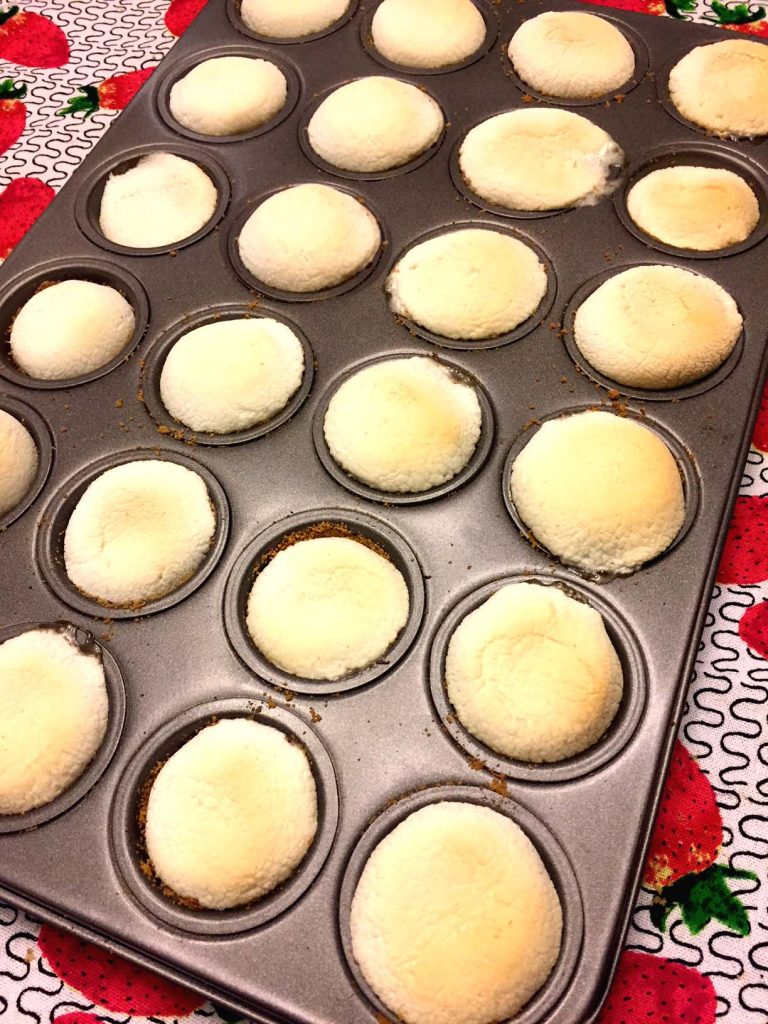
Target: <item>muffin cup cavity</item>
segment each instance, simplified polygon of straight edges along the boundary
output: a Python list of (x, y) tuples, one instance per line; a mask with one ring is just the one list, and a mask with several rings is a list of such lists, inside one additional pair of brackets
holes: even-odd
[(547, 287), (544, 295), (536, 310), (524, 321), (510, 331), (489, 338), (475, 339), (449, 338), (432, 331), (413, 320), (400, 314), (390, 312), (396, 321), (406, 327), (409, 333), (440, 347), (457, 350), (470, 351), (498, 348), (519, 340), (529, 334), (545, 321), (553, 306), (557, 295), (557, 279), (553, 263), (537, 241), (520, 231), (492, 221), (474, 220), (461, 220), (429, 231), (415, 238), (395, 257), (387, 272), (388, 276), (404, 256), (418, 245), (431, 239), (465, 229), (479, 229), (492, 230), (520, 241), (534, 251), (544, 267), (547, 277)]
[(374, 180), (381, 180), (406, 174), (418, 168), (427, 162), (437, 153), (445, 139), (449, 119), (439, 100), (430, 93), (428, 95), (439, 105), (443, 118), (443, 126), (436, 141), (424, 150), (403, 164), (379, 171), (355, 171), (342, 168), (327, 161), (314, 150), (310, 142), (308, 131), (309, 123), (319, 107), (326, 99), (340, 88), (359, 79), (346, 79), (316, 97), (301, 115), (298, 126), (298, 142), (303, 153), (316, 167), (325, 172), (335, 176), (357, 181)]
[[(459, 158), (461, 147), (470, 131), (491, 118), (509, 111), (509, 107), (490, 114), (469, 126), (455, 144), (450, 154), (449, 171), (452, 182), (461, 195), (473, 205), (484, 211), (498, 216), (515, 220), (537, 220), (557, 216), (586, 205), (593, 205), (608, 200), (624, 175), (624, 166), (612, 165), (606, 175), (604, 191), (593, 200), (582, 200), (570, 205), (552, 209), (532, 210), (522, 210), (514, 209), (488, 201), (473, 190), (464, 176), (460, 166)], [(563, 106), (558, 102), (557, 107)]]
[[(143, 363), (141, 383), (145, 406), (161, 432), (188, 444), (211, 446), (226, 446), (240, 444), (260, 438), (288, 421), (300, 408), (311, 391), (314, 375), (314, 355), (308, 340), (300, 328), (280, 314), (261, 305), (255, 310), (252, 305), (234, 303), (204, 309), (176, 323), (151, 346)], [(273, 318), (291, 329), (301, 343), (304, 355), (304, 373), (299, 388), (280, 411), (268, 419), (244, 430), (224, 434), (196, 431), (175, 419), (166, 408), (161, 397), (160, 381), (165, 362), (172, 348), (184, 335), (197, 328), (226, 320)]]
[[(502, 477), (502, 495), (508, 514), (523, 537), (533, 548), (560, 565), (563, 569), (589, 582), (603, 584), (620, 577), (634, 575), (661, 561), (681, 543), (692, 526), (698, 514), (700, 503), (700, 481), (691, 454), (682, 443), (672, 432), (657, 421), (630, 408), (622, 407), (617, 411), (610, 404), (602, 405), (588, 405), (566, 408), (544, 416), (531, 427), (523, 429), (511, 447), (504, 462)], [(544, 422), (588, 411), (598, 411), (630, 418), (654, 432), (665, 444), (674, 458), (680, 474), (685, 508), (685, 517), (677, 535), (665, 550), (630, 573), (590, 572), (575, 565), (563, 561), (543, 545), (519, 515), (512, 499), (510, 484), (511, 475), (515, 460)], [(564, 577), (570, 585), (571, 577)]]
[[(93, 171), (82, 185), (75, 202), (74, 214), (79, 227), (89, 239), (101, 248), (126, 256), (150, 256), (173, 253), (180, 249), (191, 245), (210, 232), (223, 216), (228, 206), (230, 197), (230, 182), (222, 167), (204, 151), (185, 143), (169, 142), (139, 146), (107, 161)], [(111, 241), (102, 233), (100, 225), (100, 212), (102, 196), (109, 174), (122, 173), (137, 165), (141, 158), (153, 153), (168, 153), (188, 160), (198, 165), (215, 186), (217, 195), (216, 205), (210, 219), (196, 232), (170, 244), (148, 248), (132, 247)]]
[(227, 0), (226, 5), (227, 14), (234, 27), (242, 34), (264, 43), (282, 45), (297, 45), (312, 42), (334, 33), (354, 17), (357, 11), (359, 0), (350, 0), (349, 6), (342, 16), (326, 28), (317, 32), (300, 37), (276, 37), (266, 36), (254, 31), (247, 26), (241, 16), (241, 0)]
[[(641, 648), (625, 617), (593, 586), (575, 581), (558, 571), (548, 573), (520, 572), (496, 579), (469, 592), (450, 609), (439, 625), (432, 642), (429, 665), (429, 686), (431, 697), (443, 727), (457, 745), (492, 773), (534, 785), (569, 781), (595, 772), (617, 757), (631, 740), (644, 711), (647, 687), (647, 670)], [(601, 615), (608, 635), (617, 653), (622, 667), (624, 687), (621, 703), (614, 719), (602, 737), (582, 752), (556, 762), (534, 763), (514, 759), (493, 749), (472, 734), (461, 722), (448, 696), (445, 675), (445, 663), (451, 638), (462, 621), (504, 586), (518, 583), (534, 583), (558, 588), (568, 596), (591, 607)]]
[[(17, 385), (31, 389), (50, 390), (74, 387), (103, 377), (123, 363), (136, 348), (145, 333), (149, 317), (148, 299), (141, 283), (133, 274), (114, 263), (80, 257), (55, 260), (19, 275), (0, 293), (0, 376)], [(31, 376), (19, 368), (13, 358), (10, 347), (10, 332), (15, 318), (22, 308), (35, 294), (51, 284), (56, 284), (68, 280), (83, 280), (111, 287), (123, 296), (131, 306), (135, 317), (135, 326), (131, 338), (117, 355), (100, 367), (77, 377), (62, 379), (44, 379)]]
[[(79, 612), (98, 618), (123, 619), (137, 618), (163, 611), (179, 603), (198, 589), (214, 570), (226, 546), (230, 523), (229, 505), (225, 492), (214, 475), (203, 465), (185, 455), (165, 450), (143, 448), (125, 451), (99, 459), (80, 470), (64, 484), (48, 505), (42, 517), (36, 539), (36, 558), (43, 577), (57, 597)], [(216, 527), (210, 546), (197, 569), (185, 583), (161, 597), (127, 606), (116, 606), (90, 596), (77, 589), (67, 575), (64, 560), (64, 538), (67, 526), (75, 507), (89, 485), (106, 470), (128, 463), (143, 460), (158, 460), (172, 462), (197, 473), (205, 483), (216, 518)]]
[(484, 40), (476, 51), (461, 61), (433, 68), (419, 68), (394, 62), (382, 55), (375, 47), (372, 36), (372, 23), (379, 3), (363, 14), (360, 24), (360, 37), (362, 45), (368, 55), (384, 67), (396, 72), (422, 76), (442, 75), (457, 71), (475, 64), (489, 52), (498, 38), (498, 22), (494, 13), (489, 6), (486, 0), (471, 0), (484, 20), (486, 28)]
[(352, 850), (344, 870), (339, 897), (339, 923), (341, 944), (349, 973), (374, 1012), (389, 1020), (394, 1014), (377, 996), (364, 977), (353, 955), (350, 921), (352, 900), (366, 863), (376, 846), (398, 825), (414, 812), (432, 804), (444, 801), (458, 801), (489, 808), (508, 817), (521, 828), (533, 844), (553, 882), (562, 907), (563, 927), (560, 955), (550, 976), (539, 991), (514, 1018), (514, 1024), (532, 1024), (543, 1021), (561, 999), (572, 977), (580, 957), (584, 931), (582, 900), (576, 876), (568, 856), (545, 824), (529, 811), (509, 798), (484, 788), (468, 785), (436, 785), (402, 797), (376, 817), (363, 833)]
[(337, 284), (324, 289), (306, 292), (293, 292), (272, 287), (254, 276), (242, 260), (239, 250), (239, 236), (247, 220), (264, 201), (276, 194), (303, 182), (290, 182), (282, 186), (246, 200), (235, 214), (228, 238), (227, 247), (230, 260), (238, 277), (251, 291), (285, 302), (309, 302), (339, 296), (357, 287), (377, 270), (382, 258), (382, 254), (388, 243), (388, 237), (381, 216), (368, 200), (363, 201), (359, 195), (352, 190), (338, 183), (319, 182), (349, 195), (367, 208), (377, 222), (381, 238), (379, 247), (372, 260), (349, 278)]
[[(706, 45), (703, 39), (696, 44), (681, 47), (677, 55), (666, 64), (659, 68), (655, 76), (658, 99), (668, 114), (672, 116), (678, 123), (700, 135), (713, 137), (719, 139), (724, 144), (736, 142), (740, 144), (757, 145), (764, 143), (768, 138), (766, 134), (755, 136), (728, 135), (720, 136), (715, 135), (709, 130), (684, 116), (672, 100), (669, 84), (670, 75), (675, 66), (696, 46)], [(716, 40), (707, 40), (711, 44)]]
[(25, 403), (9, 395), (0, 394), (0, 409), (13, 416), (22, 423), (34, 440), (38, 454), (38, 463), (37, 470), (30, 486), (26, 493), (16, 506), (7, 511), (4, 515), (0, 515), (0, 533), (17, 520), (33, 504), (45, 486), (52, 468), (54, 457), (54, 444), (50, 427), (40, 414)]
[[(200, 704), (176, 715), (149, 738), (137, 751), (129, 762), (117, 786), (111, 809), (111, 852), (115, 868), (138, 903), (161, 923), (175, 930), (207, 937), (230, 935), (258, 928), (288, 910), (310, 887), (323, 867), (335, 838), (339, 814), (337, 785), (331, 757), (319, 736), (299, 714), (281, 707), (267, 708), (263, 701), (231, 697)], [(247, 718), (279, 730), (307, 754), (317, 790), (318, 826), (311, 847), (292, 875), (278, 887), (251, 904), (226, 910), (214, 910), (197, 907), (168, 892), (156, 878), (147, 853), (140, 819), (156, 772), (168, 758), (203, 728), (223, 718)]]
[(707, 392), (729, 377), (739, 362), (744, 348), (745, 332), (744, 327), (732, 350), (719, 366), (707, 375), (686, 385), (668, 389), (646, 389), (622, 384), (605, 375), (589, 363), (577, 345), (575, 338), (574, 321), (578, 309), (594, 291), (612, 277), (638, 266), (650, 266), (655, 264), (631, 264), (614, 267), (597, 275), (586, 282), (574, 293), (564, 311), (562, 320), (564, 345), (571, 359), (587, 376), (610, 392), (617, 392), (624, 396), (644, 401), (675, 402)]
[(0, 834), (25, 831), (35, 828), (61, 815), (83, 799), (101, 777), (113, 757), (121, 735), (126, 711), (126, 696), (121, 672), (115, 660), (106, 648), (86, 629), (67, 621), (22, 623), (0, 630), (0, 644), (23, 633), (38, 629), (51, 629), (62, 633), (76, 645), (83, 654), (99, 654), (103, 666), (108, 702), (108, 714), (106, 732), (96, 753), (82, 773), (71, 785), (52, 801), (22, 814), (0, 815)]
[[(249, 140), (269, 132), (288, 118), (294, 110), (300, 98), (302, 87), (300, 74), (294, 64), (281, 54), (259, 47), (242, 44), (219, 46), (192, 53), (171, 67), (170, 71), (162, 77), (156, 93), (157, 110), (165, 123), (178, 134), (195, 141), (215, 145)], [(233, 56), (264, 60), (276, 66), (286, 78), (287, 93), (284, 105), (275, 115), (263, 123), (241, 133), (217, 136), (200, 133), (185, 127), (176, 120), (170, 109), (170, 94), (173, 86), (197, 66), (207, 60)]]
[(633, 50), (635, 66), (632, 76), (617, 89), (593, 98), (580, 99), (558, 98), (534, 90), (519, 77), (508, 54), (509, 39), (505, 40), (503, 50), (503, 61), (505, 73), (522, 94), (544, 103), (567, 108), (581, 108), (604, 105), (608, 101), (625, 97), (627, 93), (635, 89), (644, 78), (648, 70), (650, 59), (646, 44), (636, 30), (616, 16), (617, 11), (596, 11), (592, 9), (588, 12), (607, 22), (620, 31)]
[[(419, 629), (425, 608), (425, 586), (422, 571), (414, 553), (401, 535), (385, 523), (366, 514), (348, 509), (314, 509), (287, 517), (262, 531), (243, 550), (232, 567), (226, 586), (224, 598), (224, 622), (230, 644), (245, 666), (262, 680), (281, 690), (306, 694), (336, 695), (367, 685), (380, 678), (406, 655)], [(316, 680), (295, 676), (277, 667), (259, 651), (249, 633), (246, 622), (247, 602), (256, 575), (280, 550), (302, 540), (332, 536), (358, 540), (386, 557), (404, 577), (408, 589), (410, 605), (407, 622), (387, 652), (375, 662), (336, 680)]]
[[(717, 145), (703, 142), (681, 142), (657, 149), (630, 164), (627, 170), (625, 183), (613, 198), (616, 212), (621, 222), (628, 231), (646, 245), (661, 252), (691, 260), (719, 259), (747, 251), (768, 236), (768, 176), (764, 170), (742, 153), (730, 148), (726, 142)], [(741, 177), (753, 191), (758, 202), (759, 220), (751, 234), (741, 242), (723, 248), (705, 251), (672, 246), (647, 233), (634, 222), (627, 209), (627, 196), (632, 187), (651, 172), (674, 166), (699, 166), (729, 170)]]
[[(314, 443), (317, 454), (324, 468), (340, 484), (357, 496), (388, 505), (412, 505), (434, 500), (446, 496), (466, 484), (478, 474), (489, 456), (493, 443), (495, 431), (494, 413), (488, 394), (483, 385), (471, 374), (462, 367), (442, 359), (417, 351), (394, 351), (367, 359), (350, 367), (332, 381), (316, 406), (314, 414), (312, 429)], [(416, 492), (394, 492), (377, 489), (350, 475), (332, 455), (325, 438), (324, 423), (329, 404), (341, 385), (367, 367), (378, 363), (411, 358), (434, 358), (436, 362), (454, 374), (459, 381), (474, 387), (480, 406), (482, 418), (479, 438), (472, 454), (465, 466), (451, 479), (427, 490)]]

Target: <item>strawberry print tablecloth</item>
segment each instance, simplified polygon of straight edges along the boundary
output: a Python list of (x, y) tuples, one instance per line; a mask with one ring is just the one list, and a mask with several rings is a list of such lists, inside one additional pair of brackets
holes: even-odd
[[(768, 392), (748, 459), (697, 662), (632, 925), (613, 988), (599, 1021), (607, 1024), (768, 1024), (768, 453)], [(205, 0), (23, 0), (21, 0), (18, 5), (0, 6), (0, 261), (18, 241), (197, 13)], [(0, 1018), (3, 1024), (146, 1024), (151, 1021), (217, 1024), (240, 1019), (189, 992), (0, 904)], [(603, 0), (607, 5), (671, 18), (719, 24), (730, 30), (768, 36), (766, 10), (758, 4), (715, 0)]]

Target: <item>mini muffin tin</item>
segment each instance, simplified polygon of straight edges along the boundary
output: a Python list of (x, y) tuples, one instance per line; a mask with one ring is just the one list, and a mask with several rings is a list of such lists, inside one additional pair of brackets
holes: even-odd
[[(433, 94), (447, 115), (445, 139), (409, 172), (352, 178), (316, 166), (301, 146), (302, 120), (321, 94), (360, 75), (388, 73), (370, 51), (371, 2), (355, 5), (334, 28), (302, 43), (270, 42), (242, 29), (235, 4), (210, 3), (2, 268), (0, 280), (0, 405), (26, 422), (41, 448), (40, 472), (27, 498), (0, 523), (4, 586), (0, 590), (0, 640), (31, 622), (67, 622), (115, 658), (108, 745), (59, 807), (4, 824), (0, 838), (0, 896), (203, 992), (262, 1023), (355, 1024), (388, 1018), (349, 958), (348, 910), (354, 885), (371, 846), (411, 809), (446, 797), (488, 804), (520, 822), (548, 864), (564, 906), (565, 928), (561, 957), (550, 980), (518, 1017), (527, 1024), (581, 1024), (595, 1017), (614, 969), (639, 883), (644, 855), (765, 373), (767, 332), (762, 257), (768, 223), (767, 141), (713, 140), (672, 116), (664, 104), (663, 71), (694, 46), (725, 38), (715, 29), (597, 7), (647, 55), (647, 70), (626, 94), (577, 108), (609, 133), (625, 151), (630, 177), (672, 158), (744, 169), (760, 202), (760, 222), (749, 243), (718, 254), (669, 251), (632, 231), (623, 208), (627, 169), (611, 195), (595, 205), (538, 216), (498, 213), (467, 197), (455, 159), (468, 128), (495, 114), (540, 103), (514, 83), (505, 47), (519, 22), (546, 9), (588, 9), (558, 1), (496, 4), (476, 0), (488, 27), (484, 46), (461, 66), (436, 73), (393, 72)], [(140, 869), (141, 837), (137, 817), (142, 785), (158, 764), (206, 722), (230, 714), (249, 714), (287, 732), (308, 752), (320, 794), (318, 839), (294, 877), (260, 904), (227, 913), (198, 912), (172, 903)], [(444, 693), (442, 663), (453, 624), (501, 585), (517, 578), (558, 586), (602, 611), (625, 668), (626, 693), (615, 723), (594, 749), (559, 765), (530, 766), (507, 761), (462, 733)], [(544, 419), (592, 406), (636, 416), (669, 441), (684, 477), (688, 505), (685, 529), (669, 551), (631, 576), (589, 581), (532, 545), (507, 508), (508, 459)], [(372, 667), (330, 684), (292, 678), (262, 660), (244, 629), (244, 607), (254, 570), (277, 545), (330, 525), (377, 544), (405, 574), (411, 600), (409, 623), (390, 651)], [(322, 437), (322, 409), (342, 378), (371, 360), (408, 354), (433, 356), (478, 384), (485, 420), (478, 452), (459, 482), (407, 501), (366, 491), (330, 468)], [(99, 471), (133, 458), (160, 458), (195, 467), (205, 479), (218, 516), (216, 539), (200, 570), (179, 591), (139, 608), (108, 609), (73, 590), (62, 567), (63, 529), (80, 493)], [(650, 393), (623, 389), (577, 365), (569, 337), (572, 301), (609, 274), (642, 263), (674, 264), (710, 275), (734, 296), (746, 321), (736, 354), (704, 386)], [(535, 319), (504, 339), (456, 346), (390, 314), (383, 283), (399, 253), (453, 224), (487, 225), (528, 238), (548, 264), (550, 292)], [(274, 317), (296, 327), (305, 349), (306, 379), (284, 414), (262, 428), (226, 439), (191, 433), (164, 413), (158, 380), (168, 347), (184, 328), (238, 314)], [(330, 183), (365, 201), (380, 222), (384, 243), (374, 263), (339, 288), (301, 296), (262, 290), (238, 262), (234, 239), (257, 200), (289, 184)], [(82, 381), (44, 382), (25, 377), (13, 366), (6, 339), (15, 312), (38, 286), (70, 275), (115, 284), (136, 307), (137, 334), (115, 365)], [(158, 149), (196, 160), (220, 190), (216, 213), (198, 234), (162, 249), (132, 250), (106, 242), (98, 227), (98, 200), (109, 172)], [(210, 141), (176, 129), (166, 106), (171, 83), (197, 61), (226, 52), (272, 58), (289, 73), (289, 107), (260, 132)], [(126, 687), (123, 724), (119, 677)]]

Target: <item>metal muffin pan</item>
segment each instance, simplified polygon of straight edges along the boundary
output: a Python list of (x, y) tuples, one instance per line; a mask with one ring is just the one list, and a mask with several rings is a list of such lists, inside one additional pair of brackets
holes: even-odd
[[(209, 5), (0, 270), (0, 308), (6, 332), (23, 287), (45, 280), (51, 266), (80, 275), (97, 261), (122, 281), (136, 280), (145, 294), (147, 327), (134, 350), (98, 379), (51, 389), (3, 376), (0, 406), (25, 410), (41, 446), (41, 477), (0, 535), (6, 584), (0, 591), (0, 626), (66, 620), (108, 645), (126, 684), (124, 732), (100, 779), (73, 807), (38, 828), (0, 836), (0, 896), (206, 993), (261, 1023), (360, 1024), (382, 1014), (347, 961), (346, 903), (370, 825), (385, 832), (414, 801), (439, 799), (451, 785), (460, 798), (499, 802), (528, 829), (550, 865), (565, 903), (564, 958), (574, 966), (556, 975), (520, 1016), (529, 1024), (583, 1024), (596, 1015), (621, 948), (722, 545), (765, 375), (768, 326), (763, 300), (765, 208), (751, 246), (714, 257), (659, 251), (628, 230), (619, 215), (623, 183), (604, 202), (525, 220), (520, 230), (552, 265), (553, 305), (510, 344), (445, 349), (390, 314), (383, 284), (396, 256), (426, 236), (461, 222), (515, 230), (520, 222), (470, 201), (451, 178), (452, 154), (472, 124), (527, 102), (507, 75), (506, 45), (520, 22), (544, 9), (587, 8), (556, 0), (494, 6), (477, 1), (489, 26), (489, 46), (457, 70), (421, 75), (399, 67), (396, 76), (425, 86), (447, 113), (446, 138), (430, 159), (404, 174), (352, 181), (314, 166), (299, 145), (300, 120), (315, 98), (345, 81), (383, 69), (363, 43), (374, 4), (352, 5), (348, 17), (317, 39), (292, 44), (254, 39), (240, 27), (235, 5)], [(666, 554), (630, 576), (591, 583), (528, 543), (504, 505), (505, 459), (537, 421), (590, 405), (615, 408), (620, 389), (601, 384), (575, 365), (562, 334), (568, 301), (597, 276), (648, 261), (707, 272), (733, 295), (746, 321), (739, 356), (727, 372), (683, 401), (654, 401), (647, 422), (672, 441), (689, 489), (689, 528)], [(135, 877), (137, 828), (133, 813), (145, 772), (209, 716), (219, 701), (291, 730), (329, 768), (322, 817), (338, 796), (338, 824), (317, 864), (310, 858), (268, 904), (218, 919), (178, 908)], [(440, 653), (457, 608), (513, 577), (568, 587), (604, 613), (627, 672), (627, 697), (613, 730), (576, 764), (532, 768), (478, 755), (452, 729), (441, 680)], [(424, 602), (379, 673), (309, 688), (254, 661), (239, 618), (253, 560), (279, 536), (319, 517), (365, 533), (411, 566), (412, 603)], [(436, 355), (476, 381), (493, 414), (488, 455), (472, 476), (430, 500), (395, 504), (359, 492), (329, 472), (313, 443), (330, 390), (356, 366), (406, 351)], [(78, 490), (102, 468), (132, 456), (177, 459), (197, 468), (220, 489), (220, 533), (202, 574), (171, 596), (143, 609), (104, 609), (69, 587), (61, 567), (61, 532)], [(233, 307), (285, 319), (299, 330), (315, 358), (306, 393), (277, 428), (218, 446), (162, 421), (151, 388), (169, 336)], [(237, 227), (259, 198), (302, 180), (327, 182), (358, 195), (379, 218), (385, 242), (379, 257), (352, 282), (312, 297), (262, 292), (236, 263)], [(751, 168), (762, 189), (768, 160), (765, 140), (719, 142), (680, 123), (660, 102), (656, 78), (694, 45), (723, 39), (719, 30), (601, 8), (594, 10), (644, 41), (650, 70), (625, 97), (583, 109), (624, 149), (630, 170), (671, 151), (687, 162), (693, 147)], [(160, 113), (161, 91), (189, 64), (229, 47), (282, 61), (297, 71), (296, 108), (263, 132), (236, 140), (184, 140)], [(162, 250), (129, 250), (106, 243), (97, 226), (99, 190), (109, 170), (154, 149), (178, 152), (203, 165), (220, 188), (218, 213), (198, 235)], [(634, 396), (629, 407), (643, 417), (646, 397)]]

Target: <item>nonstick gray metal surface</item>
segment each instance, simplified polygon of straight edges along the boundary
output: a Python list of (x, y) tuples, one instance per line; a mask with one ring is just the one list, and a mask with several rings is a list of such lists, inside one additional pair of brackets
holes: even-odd
[[(494, 113), (536, 102), (513, 80), (504, 49), (518, 23), (544, 9), (575, 7), (560, 2), (479, 3), (490, 32), (477, 60), (443, 74), (411, 75), (376, 59), (368, 37), (372, 3), (363, 4), (332, 32), (297, 45), (267, 44), (240, 29), (236, 9), (213, 0), (0, 271), (0, 332), (39, 283), (68, 275), (113, 282), (135, 303), (142, 336), (120, 364), (67, 387), (38, 386), (13, 368), (5, 342), (0, 358), (0, 406), (26, 418), (43, 453), (32, 503), (1, 523), (0, 628), (65, 620), (104, 644), (125, 687), (125, 727), (100, 778), (89, 777), (80, 801), (34, 829), (0, 834), (0, 891), (5, 898), (205, 992), (260, 1021), (360, 1024), (384, 1012), (365, 992), (348, 957), (347, 915), (351, 890), (369, 846), (410, 809), (445, 795), (487, 803), (521, 821), (550, 867), (566, 911), (562, 958), (546, 986), (519, 1017), (528, 1024), (579, 1024), (596, 1014), (620, 950), (736, 487), (767, 362), (764, 242), (768, 212), (768, 142), (712, 140), (670, 114), (661, 79), (671, 63), (697, 44), (724, 39), (721, 31), (599, 7), (594, 10), (627, 30), (644, 72), (624, 96), (577, 107), (611, 134), (625, 151), (631, 174), (670, 158), (731, 166), (747, 174), (760, 199), (761, 221), (749, 244), (711, 258), (669, 250), (628, 229), (621, 188), (599, 204), (539, 217), (495, 213), (467, 199), (454, 182), (456, 147), (468, 128)], [(321, 828), (305, 865), (263, 908), (215, 916), (166, 905), (136, 869), (136, 788), (149, 770), (200, 723), (245, 709), (295, 735), (311, 755), (321, 795)], [(507, 579), (529, 574), (578, 593), (604, 613), (628, 675), (625, 701), (614, 726), (595, 749), (560, 766), (532, 768), (487, 755), (452, 722), (440, 676), (448, 624)], [(669, 552), (630, 577), (590, 582), (531, 547), (506, 509), (502, 478), (506, 458), (532, 421), (596, 403), (644, 416), (675, 442), (691, 504), (688, 529)], [(388, 663), (334, 685), (293, 686), (253, 658), (239, 625), (244, 575), (265, 546), (314, 521), (342, 525), (382, 543), (407, 571), (415, 613)], [(480, 454), (460, 487), (445, 487), (419, 501), (389, 503), (329, 470), (315, 424), (330, 391), (350, 369), (385, 354), (432, 353), (479, 382), (489, 403)], [(102, 611), (69, 588), (60, 566), (60, 531), (75, 498), (94, 471), (137, 452), (201, 466), (216, 499), (220, 530), (200, 573), (172, 598), (127, 615)], [(704, 385), (665, 394), (609, 391), (585, 364), (578, 370), (560, 329), (571, 301), (606, 275), (638, 263), (673, 263), (711, 275), (733, 294), (745, 318), (745, 330), (735, 356)], [(395, 257), (419, 238), (456, 222), (492, 225), (530, 240), (550, 263), (550, 306), (523, 331), (492, 343), (444, 346), (390, 316), (382, 286)], [(241, 309), (294, 323), (316, 365), (285, 417), (228, 445), (173, 428), (159, 402), (157, 378), (169, 343), (182, 329)], [(304, 300), (260, 293), (231, 259), (233, 232), (257, 199), (286, 184), (328, 181), (359, 195), (379, 217), (387, 241), (376, 263), (350, 285)], [(393, 72), (430, 90), (448, 115), (445, 136), (428, 159), (379, 177), (338, 175), (310, 160), (302, 140), (305, 111), (327, 90), (359, 75)], [(157, 148), (197, 159), (218, 185), (220, 200), (214, 221), (184, 244), (143, 254), (106, 243), (97, 230), (98, 197), (108, 171)], [(224, 52), (273, 56), (290, 76), (290, 107), (265, 131), (214, 142), (175, 130), (166, 106), (170, 82), (197, 60)]]

